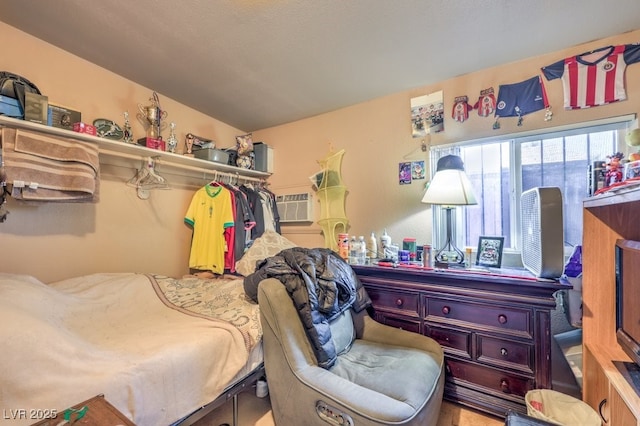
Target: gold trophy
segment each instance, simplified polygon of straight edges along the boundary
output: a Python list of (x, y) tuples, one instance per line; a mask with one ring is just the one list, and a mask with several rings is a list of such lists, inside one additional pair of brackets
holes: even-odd
[(167, 112), (161, 109), (158, 94), (154, 91), (151, 99), (150, 97), (151, 104), (146, 106), (138, 104), (139, 113), (137, 114), (137, 118), (144, 127), (146, 131), (146, 137), (138, 140), (138, 144), (155, 149), (164, 150), (166, 149), (164, 141), (162, 139), (161, 132), (166, 126), (166, 122), (162, 121), (167, 118), (168, 114)]

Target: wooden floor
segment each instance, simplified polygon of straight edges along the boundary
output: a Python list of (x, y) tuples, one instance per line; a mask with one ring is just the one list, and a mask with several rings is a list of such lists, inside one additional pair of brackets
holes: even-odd
[[(253, 388), (239, 394), (238, 403), (238, 426), (275, 426), (268, 397), (264, 398), (257, 398)], [(437, 426), (503, 426), (505, 420), (444, 401), (441, 410)], [(233, 426), (232, 403), (230, 402), (194, 424), (194, 426), (219, 426), (225, 424)]]

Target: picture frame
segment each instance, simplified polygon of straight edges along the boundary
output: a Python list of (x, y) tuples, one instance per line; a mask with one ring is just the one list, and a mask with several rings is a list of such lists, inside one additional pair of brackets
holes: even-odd
[(495, 236), (480, 236), (478, 246), (476, 261), (476, 265), (481, 266), (485, 266), (499, 268), (501, 267), (502, 258), (504, 242), (504, 236), (497, 237)]

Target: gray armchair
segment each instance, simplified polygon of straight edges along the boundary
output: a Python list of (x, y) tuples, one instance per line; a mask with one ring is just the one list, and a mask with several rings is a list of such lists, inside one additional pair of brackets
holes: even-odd
[(258, 298), (260, 307), (266, 372), (273, 415), (277, 426), (300, 425), (437, 425), (444, 385), (444, 358), (442, 348), (430, 338), (377, 323), (364, 311), (358, 313), (349, 309), (331, 323), (331, 335), (339, 354), (337, 362), (329, 369), (319, 367), (299, 316), (283, 284), (272, 278), (261, 281), (258, 290)]

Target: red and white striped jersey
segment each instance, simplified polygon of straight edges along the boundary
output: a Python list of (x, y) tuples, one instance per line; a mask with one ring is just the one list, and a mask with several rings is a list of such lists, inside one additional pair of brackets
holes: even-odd
[(640, 44), (626, 44), (628, 45), (609, 46), (571, 57), (566, 58), (541, 69), (547, 80), (562, 78), (564, 97), (564, 109), (579, 109), (602, 105), (626, 99), (625, 82), (625, 75), (626, 66), (640, 61)]

